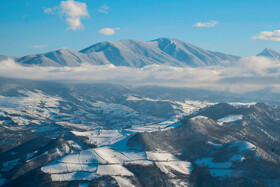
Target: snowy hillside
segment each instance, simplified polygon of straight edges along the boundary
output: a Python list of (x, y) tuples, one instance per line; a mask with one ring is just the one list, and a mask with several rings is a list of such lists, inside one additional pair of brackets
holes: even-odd
[(78, 66), (82, 63), (92, 63), (93, 61), (84, 54), (68, 49), (61, 49), (56, 51), (50, 52), (43, 54), (30, 55), (19, 58), (17, 58), (17, 62), (24, 65), (30, 65), (49, 66), (69, 66), (73, 67)]
[[(42, 81), (32, 81), (9, 79), (0, 79), (0, 186), (139, 186), (228, 186), (233, 183), (242, 186), (279, 186), (280, 164), (280, 128), (279, 124), (280, 110), (278, 106), (252, 102), (245, 102), (245, 98), (231, 97), (223, 93), (223, 97), (216, 92), (178, 88), (150, 87), (149, 86), (137, 87), (109, 84), (71, 84)], [(217, 103), (223, 100), (228, 103)]]

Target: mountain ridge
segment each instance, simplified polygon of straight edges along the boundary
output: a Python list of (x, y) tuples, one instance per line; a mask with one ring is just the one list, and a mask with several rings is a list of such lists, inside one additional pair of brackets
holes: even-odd
[(160, 65), (162, 64), (171, 66), (182, 67), (188, 66), (193, 67), (200, 67), (212, 65), (229, 65), (237, 61), (240, 57), (203, 49), (189, 43), (177, 39), (161, 38), (145, 42), (138, 40), (130, 39), (115, 41), (108, 41), (100, 42), (79, 51), (75, 51), (70, 49), (61, 49), (45, 53), (25, 56), (14, 59), (19, 63), (28, 66), (32, 65), (47, 66), (66, 66), (75, 67), (80, 65), (83, 63), (88, 63), (94, 65), (101, 65), (112, 64), (115, 66), (125, 66), (137, 68), (141, 68), (148, 65)]

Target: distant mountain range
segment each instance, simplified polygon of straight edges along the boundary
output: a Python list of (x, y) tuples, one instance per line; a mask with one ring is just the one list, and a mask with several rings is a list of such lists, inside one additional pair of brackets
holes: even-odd
[[(124, 66), (137, 68), (141, 68), (145, 66), (155, 64), (159, 65), (161, 64), (170, 66), (183, 67), (189, 66), (190, 67), (202, 67), (212, 65), (223, 65), (225, 66), (233, 64), (238, 61), (241, 57), (202, 49), (189, 43), (176, 39), (160, 38), (152, 41), (145, 42), (137, 40), (131, 40), (109, 41), (101, 42), (93, 45), (80, 51), (76, 51), (69, 49), (61, 49), (41, 54), (29, 55), (22, 57), (12, 57), (17, 62), (23, 65), (28, 66), (38, 65), (39, 66), (52, 66), (56, 67), (67, 66), (74, 67), (79, 66), (83, 63), (95, 65), (102, 65), (111, 64), (115, 66)], [(267, 48), (256, 56), (262, 56), (278, 60), (280, 59), (280, 52)], [(0, 61), (9, 58), (7, 56), (0, 55)]]
[[(159, 64), (163, 64), (173, 66), (186, 67), (184, 66), (197, 67), (201, 67), (211, 65), (229, 65), (237, 61), (240, 57), (202, 49), (189, 43), (174, 39), (161, 38), (147, 42), (135, 40), (107, 41), (98, 43), (80, 51), (79, 52), (68, 49), (62, 49), (42, 54), (29, 55), (14, 59), (19, 63), (23, 65), (55, 66), (69, 66), (73, 67), (78, 66), (83, 63), (87, 63), (95, 65), (99, 65), (112, 64), (116, 66), (124, 66), (140, 68), (148, 65)], [(3, 58), (7, 58), (4, 55)]]

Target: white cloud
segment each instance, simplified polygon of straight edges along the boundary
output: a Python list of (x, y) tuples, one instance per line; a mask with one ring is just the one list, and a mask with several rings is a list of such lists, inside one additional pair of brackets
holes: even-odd
[(73, 0), (69, 0), (65, 1), (62, 1), (60, 5), (61, 8), (63, 13), (67, 16), (67, 20), (66, 20), (68, 24), (70, 29), (73, 30), (81, 29), (83, 28), (83, 24), (81, 23), (81, 19), (89, 16), (87, 9), (87, 7), (85, 3), (77, 2)]
[(55, 14), (55, 8), (45, 8), (44, 11), (44, 13), (49, 14)]
[(214, 20), (212, 20), (208, 22), (199, 22), (193, 25), (195, 27), (209, 27), (207, 28), (211, 27), (215, 27), (218, 23), (219, 25), (219, 22)]
[(45, 44), (41, 45), (35, 45), (30, 48), (39, 49), (40, 49), (48, 47), (48, 44)]
[(107, 5), (103, 5), (97, 10), (100, 12), (106, 14), (108, 14), (109, 7)]
[(61, 14), (66, 17), (66, 22), (69, 26), (69, 29), (74, 30), (83, 29), (83, 25), (81, 21), (81, 19), (83, 19), (89, 17), (89, 14), (87, 10), (87, 6), (86, 3), (79, 2), (72, 0), (69, 0), (65, 1), (61, 1), (60, 5), (52, 8), (48, 8), (44, 9), (44, 13), (51, 14)]
[(69, 80), (79, 82), (100, 82), (121, 83), (137, 85), (148, 85), (171, 86), (189, 87), (196, 88), (203, 88), (217, 90), (226, 90), (236, 92), (246, 92), (270, 87), (280, 91), (280, 62), (264, 57), (247, 57), (241, 59), (238, 63), (233, 66), (226, 67), (220, 66), (209, 66), (201, 68), (181, 67), (175, 67), (154, 65), (141, 68), (117, 67), (110, 65), (96, 66), (85, 63), (78, 67), (41, 67), (37, 66), (27, 67), (15, 63), (13, 59), (10, 59), (0, 62), (0, 73), (1, 77), (42, 80)]
[(116, 30), (120, 30), (120, 28), (104, 28), (100, 30), (99, 29), (99, 33), (105, 35), (114, 35)]
[(276, 41), (280, 41), (280, 30), (275, 30), (273, 31), (266, 31), (262, 32), (258, 35), (253, 37), (253, 39), (258, 39), (267, 40)]

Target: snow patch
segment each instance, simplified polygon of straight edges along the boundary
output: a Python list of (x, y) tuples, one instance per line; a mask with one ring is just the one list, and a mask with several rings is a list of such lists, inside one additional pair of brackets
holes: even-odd
[(218, 120), (217, 122), (219, 125), (223, 125), (225, 123), (236, 124), (233, 122), (239, 121), (237, 120), (241, 120), (243, 119), (243, 115), (231, 115), (227, 116)]
[(67, 181), (80, 180), (84, 180), (89, 181), (100, 177), (97, 174), (89, 172), (78, 171), (78, 172), (65, 173), (57, 174), (51, 174), (51, 177), (52, 181)]
[(183, 174), (188, 175), (191, 173), (192, 169), (192, 164), (190, 162), (180, 161), (169, 161), (167, 162), (155, 162), (155, 163), (160, 170), (164, 173), (170, 176), (170, 177), (174, 177), (177, 176), (173, 174), (172, 171), (176, 171)]
[(231, 103), (227, 103), (235, 107), (236, 108), (249, 108), (249, 107), (254, 105), (257, 103), (255, 102), (246, 103), (236, 102), (229, 102)]
[(133, 187), (136, 186), (132, 184), (130, 180), (124, 177), (118, 176), (113, 176), (113, 177), (117, 182), (119, 186), (120, 187)]
[(93, 144), (99, 147), (102, 146), (107, 145), (111, 145), (127, 137), (118, 130), (106, 130), (98, 129), (94, 131), (79, 132), (77, 131), (70, 131), (77, 136), (87, 137), (88, 139), (85, 141), (89, 144)]
[(124, 167), (120, 165), (100, 165), (102, 164), (98, 165), (97, 172), (95, 172), (99, 175), (103, 175), (116, 176), (133, 176), (133, 173), (132, 173)]
[(156, 161), (175, 161), (178, 159), (176, 158), (171, 154), (166, 152), (146, 152), (147, 156), (148, 161), (149, 160)]

